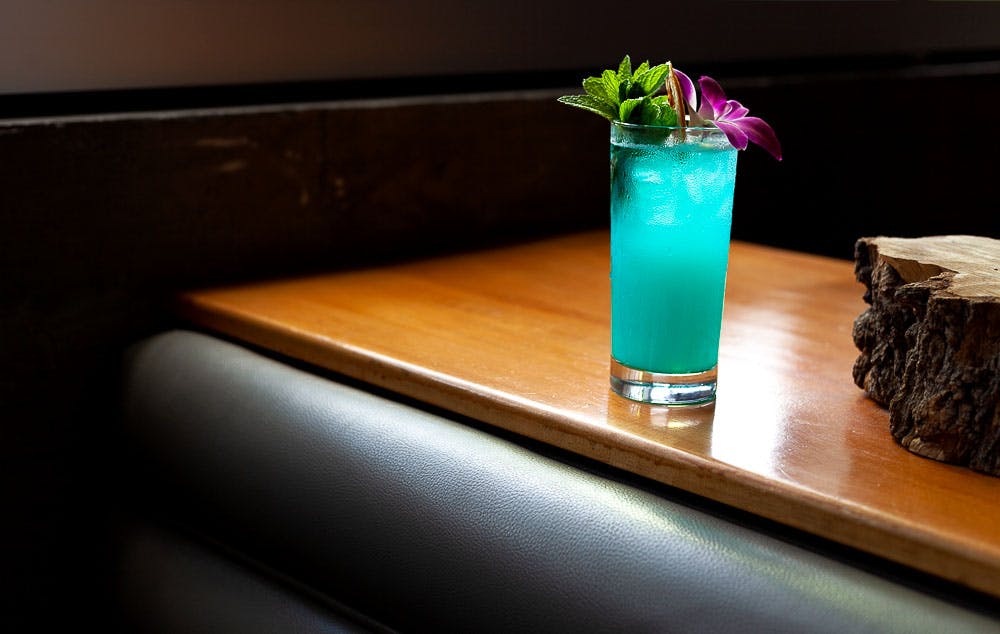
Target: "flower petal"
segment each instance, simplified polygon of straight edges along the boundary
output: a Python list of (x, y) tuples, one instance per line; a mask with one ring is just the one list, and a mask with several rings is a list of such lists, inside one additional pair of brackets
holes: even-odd
[(725, 114), (721, 118), (728, 120), (733, 120), (741, 118), (747, 115), (750, 110), (737, 101), (733, 100), (728, 100), (726, 103)]
[(711, 106), (716, 116), (722, 113), (726, 105), (727, 100), (723, 90), (717, 81), (707, 76), (702, 76), (699, 81), (703, 101), (708, 102)]
[(749, 140), (760, 146), (772, 155), (777, 160), (782, 160), (780, 144), (774, 131), (768, 124), (758, 117), (744, 117), (736, 121), (731, 123), (736, 125), (748, 136)]
[(732, 146), (739, 150), (744, 150), (748, 147), (749, 138), (747, 134), (735, 123), (727, 121), (717, 121), (715, 123), (717, 127), (723, 131)]
[(689, 76), (674, 67), (673, 71), (676, 76), (681, 87), (682, 93), (685, 100), (688, 103), (690, 112), (695, 112), (697, 109), (695, 86)]

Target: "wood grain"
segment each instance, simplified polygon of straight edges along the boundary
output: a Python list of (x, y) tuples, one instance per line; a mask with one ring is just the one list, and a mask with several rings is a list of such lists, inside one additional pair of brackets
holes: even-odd
[(854, 366), (854, 382), (876, 401), (888, 407), (890, 432), (899, 444), (916, 454), (1000, 476), (1000, 240), (977, 236), (945, 235), (915, 238), (865, 237), (858, 239), (855, 250), (855, 276), (865, 287), (869, 308), (854, 322), (854, 342), (861, 352)]
[(612, 394), (608, 381), (609, 331), (608, 234), (600, 230), (499, 249), (364, 270), (189, 292), (180, 298), (178, 311), (191, 322), (578, 453), (917, 568), (1000, 597), (1000, 479), (919, 457), (897, 446), (887, 430), (887, 414), (852, 383), (852, 323), (866, 307), (851, 262), (733, 242), (720, 353), (718, 400), (713, 406), (686, 409), (638, 404)]

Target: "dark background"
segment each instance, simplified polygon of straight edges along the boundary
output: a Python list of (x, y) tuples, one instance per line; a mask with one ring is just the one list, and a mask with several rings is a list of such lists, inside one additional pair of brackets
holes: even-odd
[(642, 10), (589, 2), (323, 2), (319, 0), (170, 2), (101, 0), (92, 2), (6, 2), (0, 26), (0, 391), (0, 462), (3, 466), (3, 594), (7, 615), (38, 625), (54, 620), (100, 623), (111, 610), (114, 512), (121, 502), (141, 495), (121, 469), (115, 433), (117, 362), (129, 342), (173, 325), (167, 304), (172, 292), (189, 287), (369, 264), (606, 225), (607, 125), (599, 118), (553, 101), (630, 52), (634, 60), (671, 61), (692, 75), (711, 74), (735, 97), (772, 124), (784, 146), (781, 164), (754, 146), (740, 156), (733, 237), (849, 259), (858, 236), (966, 233), (1000, 237), (996, 187), (1000, 125), (992, 110), (1000, 100), (1000, 4), (976, 2), (803, 2), (668, 3)]

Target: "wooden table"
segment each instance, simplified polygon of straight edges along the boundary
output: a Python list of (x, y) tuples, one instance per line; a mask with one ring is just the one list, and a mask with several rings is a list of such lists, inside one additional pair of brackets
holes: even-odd
[(191, 292), (180, 297), (179, 313), (194, 324), (327, 368), (916, 568), (1000, 598), (1000, 479), (917, 456), (897, 446), (888, 432), (887, 412), (870, 401), (852, 382), (851, 369), (858, 352), (851, 339), (852, 322), (866, 308), (850, 262), (741, 243), (732, 246), (720, 355), (718, 400), (712, 407), (674, 408), (633, 403), (610, 392), (608, 380), (609, 342), (608, 233), (600, 231), (559, 237), (511, 247), (363, 270)]

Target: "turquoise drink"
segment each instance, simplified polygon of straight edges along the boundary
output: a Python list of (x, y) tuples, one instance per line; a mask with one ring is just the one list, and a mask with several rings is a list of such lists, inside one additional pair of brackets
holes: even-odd
[(754, 142), (780, 162), (782, 148), (772, 127), (739, 102), (728, 98), (716, 79), (702, 75), (696, 83), (669, 62), (653, 66), (646, 60), (634, 68), (627, 54), (617, 66), (582, 81), (585, 94), (559, 96), (557, 101), (601, 116), (611, 122), (610, 252), (611, 306), (610, 388), (617, 394), (642, 403), (676, 405), (703, 405), (716, 399), (718, 357), (727, 271), (738, 151)]
[(613, 122), (611, 128), (611, 327), (612, 385), (619, 394), (647, 402), (697, 404), (715, 399), (716, 372), (728, 259), (737, 153), (718, 128), (667, 129)]

